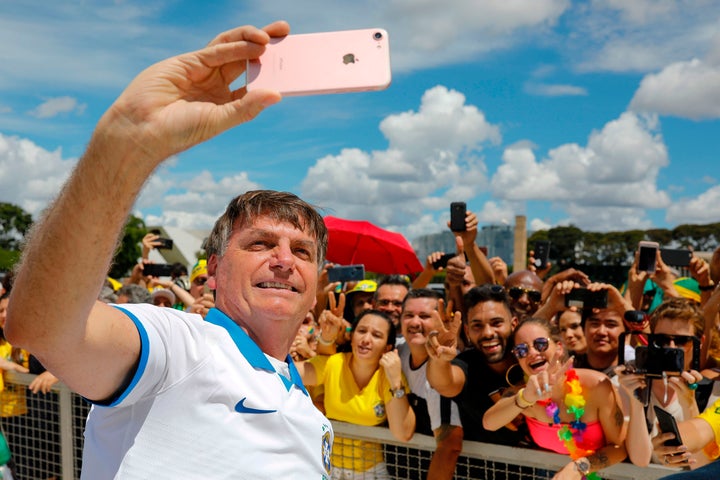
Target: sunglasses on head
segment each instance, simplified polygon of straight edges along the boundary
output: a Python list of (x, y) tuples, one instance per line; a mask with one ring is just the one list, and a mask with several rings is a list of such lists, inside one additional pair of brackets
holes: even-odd
[(529, 289), (524, 288), (515, 286), (508, 289), (508, 293), (510, 297), (514, 300), (518, 300), (524, 295), (522, 294), (527, 294), (529, 299), (533, 302), (538, 303), (541, 299), (541, 292), (537, 290)]
[(676, 347), (683, 347), (692, 341), (693, 337), (688, 335), (680, 335), (658, 334), (650, 334), (650, 340), (654, 346), (659, 347), (669, 347), (672, 341)]
[[(513, 347), (512, 351), (516, 358), (521, 359), (527, 357), (529, 350), (529, 345), (526, 343), (520, 343)], [(541, 353), (547, 350), (549, 346), (549, 338), (545, 337), (540, 337), (535, 339), (532, 343), (532, 345), (536, 351)]]

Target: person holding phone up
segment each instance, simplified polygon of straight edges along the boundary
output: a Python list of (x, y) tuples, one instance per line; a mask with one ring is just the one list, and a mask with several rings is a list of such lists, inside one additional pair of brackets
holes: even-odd
[(327, 230), (317, 209), (290, 193), (267, 191), (248, 191), (233, 199), (214, 227), (207, 242), (207, 286), (215, 291), (216, 305), (205, 319), (196, 314), (147, 305), (112, 306), (96, 301), (128, 214), (147, 179), (166, 159), (251, 119), (282, 99), (278, 91), (233, 89), (232, 84), (245, 71), (247, 60), (260, 57), (271, 38), (289, 34), (289, 24), (278, 21), (261, 29), (248, 25), (221, 33), (204, 48), (159, 62), (139, 74), (99, 120), (88, 146), (68, 180), (27, 243), (11, 297), (5, 333), (10, 342), (37, 354), (43, 364), (68, 386), (94, 403), (86, 423), (82, 479), (144, 478), (165, 479), (193, 476), (207, 478), (331, 478), (332, 424), (313, 405), (288, 354), (299, 327), (316, 299), (317, 278), (327, 247)]
[[(642, 373), (633, 373), (632, 364), (616, 367), (621, 396), (628, 407), (630, 419), (627, 442), (630, 459), (637, 465), (644, 466), (651, 462), (669, 464), (670, 458), (666, 456), (651, 458), (651, 450), (648, 439), (657, 437), (662, 434), (657, 423), (654, 407), (659, 407), (668, 412), (678, 421), (690, 419), (697, 416), (699, 412), (695, 396), (695, 391), (703, 377), (693, 366), (694, 344), (699, 344), (704, 332), (704, 324), (703, 314), (699, 307), (692, 302), (685, 299), (667, 299), (652, 313), (650, 320), (650, 327), (652, 334), (648, 336), (651, 346), (666, 348), (675, 348), (683, 350), (684, 368), (680, 375), (671, 375), (660, 378), (651, 378)], [(699, 456), (693, 457), (687, 452), (682, 455), (683, 460), (688, 465), (708, 463)]]

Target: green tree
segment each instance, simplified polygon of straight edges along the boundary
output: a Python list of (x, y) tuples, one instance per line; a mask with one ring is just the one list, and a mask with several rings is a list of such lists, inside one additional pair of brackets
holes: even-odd
[(0, 248), (5, 250), (16, 251), (20, 250), (21, 245), (32, 224), (32, 216), (20, 207), (10, 203), (0, 203)]
[(143, 220), (131, 214), (124, 228), (122, 239), (115, 254), (109, 274), (112, 277), (118, 279), (129, 275), (132, 269), (137, 262), (137, 259), (141, 256), (142, 252), (140, 244), (142, 239), (147, 232), (146, 226)]
[(20, 207), (16, 205), (9, 203), (0, 202), (0, 270), (11, 270), (20, 257), (20, 252), (24, 239), (32, 224), (32, 216)]

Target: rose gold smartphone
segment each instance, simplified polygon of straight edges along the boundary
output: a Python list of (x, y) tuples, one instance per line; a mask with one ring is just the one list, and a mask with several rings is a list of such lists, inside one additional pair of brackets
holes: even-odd
[(291, 35), (284, 37), (271, 39), (263, 55), (257, 59), (248, 60), (246, 75), (246, 90), (267, 89), (275, 90), (286, 96), (292, 96), (381, 90), (387, 88), (391, 81), (391, 76), (388, 35), (384, 29), (370, 29)]

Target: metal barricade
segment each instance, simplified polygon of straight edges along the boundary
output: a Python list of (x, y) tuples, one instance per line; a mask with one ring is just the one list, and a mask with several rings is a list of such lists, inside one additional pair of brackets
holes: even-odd
[[(22, 480), (58, 478), (65, 480), (79, 479), (80, 473), (84, 425), (89, 406), (82, 398), (60, 383), (56, 384), (48, 394), (34, 394), (26, 389), (36, 376), (7, 372), (5, 376), (6, 389), (14, 388), (25, 393), (27, 413), (2, 419), (2, 425), (18, 468), (18, 475)], [(569, 461), (567, 456), (541, 451), (475, 442), (464, 442), (463, 450), (456, 467), (455, 479), (503, 479), (524, 480), (549, 478)], [(340, 422), (332, 422), (336, 436), (379, 444), (392, 477), (398, 479), (416, 480), (425, 478), (432, 453), (435, 449), (435, 441), (432, 437), (416, 434), (410, 442), (401, 442), (395, 439), (387, 428), (361, 426)], [(673, 470), (657, 465), (641, 468), (628, 463), (622, 463), (603, 470), (601, 478), (616, 480), (654, 480), (670, 474)]]

